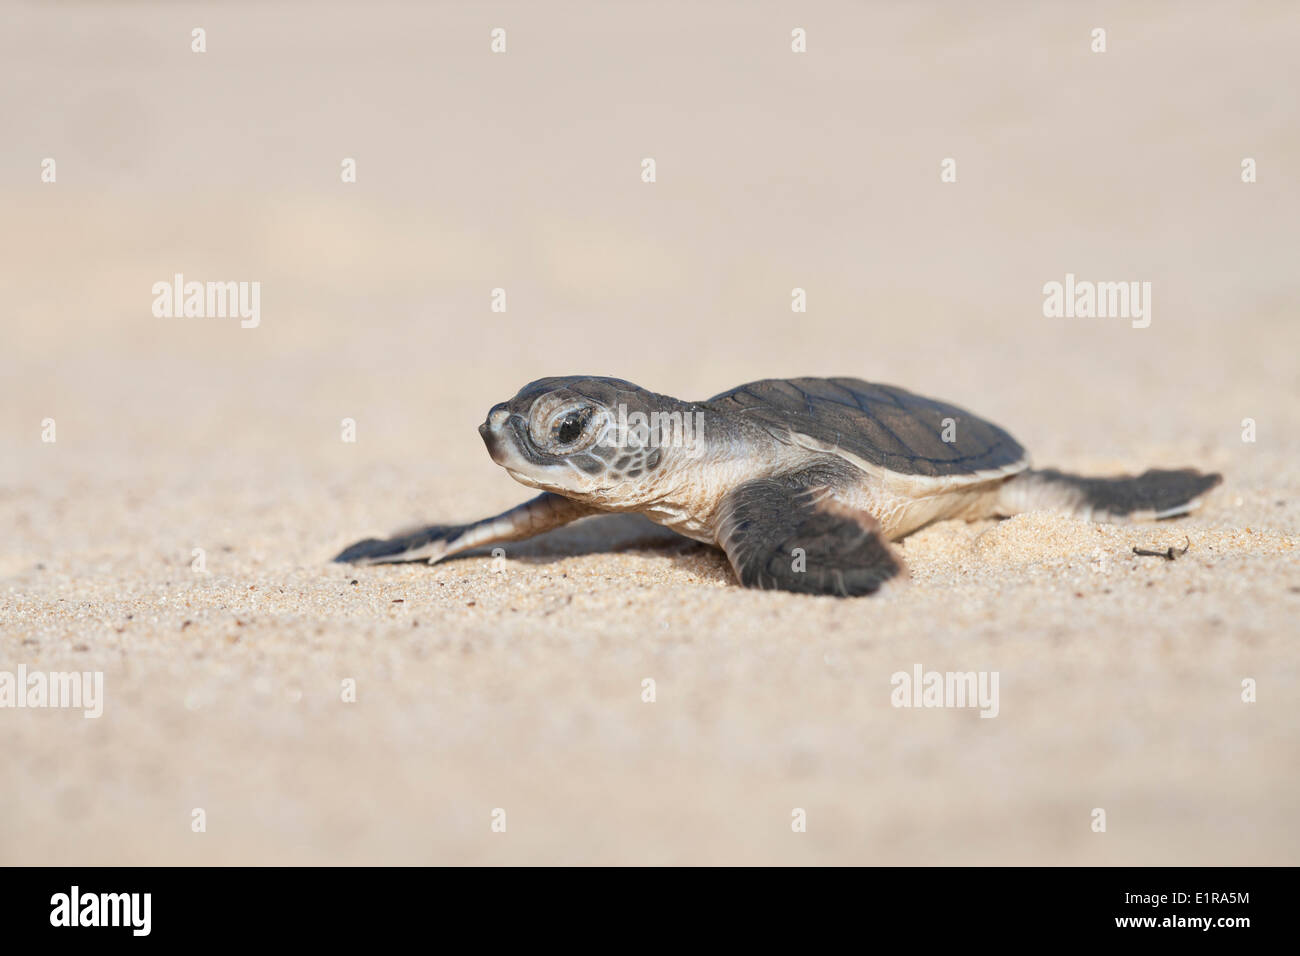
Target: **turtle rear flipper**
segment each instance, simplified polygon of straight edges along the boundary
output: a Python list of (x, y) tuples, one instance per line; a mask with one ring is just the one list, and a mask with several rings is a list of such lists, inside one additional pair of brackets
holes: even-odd
[(836, 497), (836, 486), (827, 484), (824, 470), (816, 468), (778, 479), (757, 479), (741, 484), (726, 495), (720, 507), (717, 537), (743, 586), (847, 597), (875, 593), (888, 580), (907, 576), (903, 563), (881, 534), (879, 523), (867, 512), (848, 505)]
[(1216, 473), (1206, 474), (1193, 469), (1149, 470), (1138, 476), (1088, 477), (1070, 474), (1054, 469), (1026, 471), (1007, 480), (1002, 487), (998, 502), (998, 513), (1005, 516), (1035, 510), (1045, 510), (1067, 513), (1098, 521), (1130, 521), (1163, 519), (1187, 514), (1200, 505), (1201, 496), (1221, 482), (1222, 476)]

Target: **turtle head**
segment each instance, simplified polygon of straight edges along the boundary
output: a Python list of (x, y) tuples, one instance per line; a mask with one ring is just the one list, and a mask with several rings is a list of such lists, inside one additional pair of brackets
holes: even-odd
[(571, 376), (540, 379), (524, 387), (514, 398), (494, 406), (479, 429), (491, 457), (521, 483), (576, 499), (611, 500), (633, 504), (640, 498), (651, 496), (669, 458), (679, 453), (690, 454), (689, 441), (682, 441), (685, 428), (693, 429), (685, 438), (703, 441), (702, 431), (697, 430), (700, 414), (686, 404), (616, 378)]

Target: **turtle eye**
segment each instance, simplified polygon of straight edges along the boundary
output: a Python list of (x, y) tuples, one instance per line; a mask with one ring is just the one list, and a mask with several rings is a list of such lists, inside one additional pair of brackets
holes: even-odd
[(563, 418), (556, 429), (556, 436), (561, 444), (569, 444), (576, 440), (582, 432), (582, 422), (578, 415), (571, 413)]
[(592, 415), (592, 410), (588, 408), (580, 408), (567, 410), (556, 416), (551, 425), (550, 436), (553, 443), (562, 446), (572, 445), (583, 437)]

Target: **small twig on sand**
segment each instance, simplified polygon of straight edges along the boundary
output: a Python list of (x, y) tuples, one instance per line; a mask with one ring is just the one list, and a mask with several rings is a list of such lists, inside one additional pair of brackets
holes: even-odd
[(1181, 556), (1187, 554), (1190, 548), (1190, 538), (1188, 537), (1184, 548), (1177, 552), (1172, 546), (1165, 551), (1154, 551), (1133, 547), (1132, 551), (1135, 555), (1144, 556), (1162, 557), (1169, 561), (1172, 561)]

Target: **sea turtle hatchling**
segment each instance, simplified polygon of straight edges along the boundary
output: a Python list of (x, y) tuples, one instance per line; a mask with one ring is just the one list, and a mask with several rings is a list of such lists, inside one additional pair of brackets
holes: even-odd
[(336, 561), (365, 564), (426, 559), (431, 563), (480, 546), (527, 538), (598, 512), (637, 512), (688, 537), (722, 548), (743, 586), (845, 596), (870, 594), (906, 571), (891, 542), (935, 520), (1002, 517), (1041, 509), (1107, 521), (1167, 518), (1189, 512), (1222, 478), (1190, 469), (1145, 471), (1142, 475), (1093, 478), (1031, 468), (1024, 449), (1007, 431), (956, 406), (891, 387), (849, 378), (774, 379), (745, 384), (702, 402), (683, 402), (615, 378), (572, 376), (539, 379), (491, 410), (479, 430), (491, 457), (519, 482), (544, 493), (500, 515), (458, 526), (434, 526), (388, 539), (366, 539), (342, 551)]

